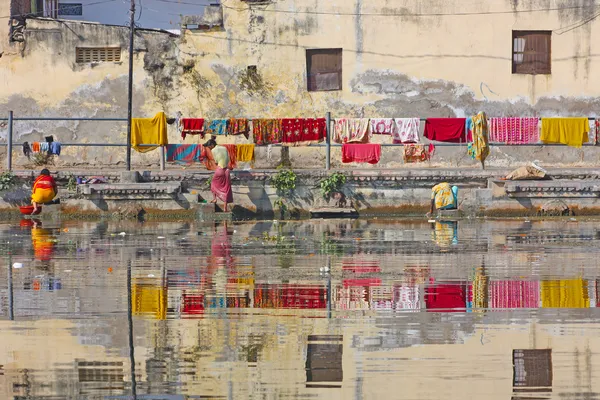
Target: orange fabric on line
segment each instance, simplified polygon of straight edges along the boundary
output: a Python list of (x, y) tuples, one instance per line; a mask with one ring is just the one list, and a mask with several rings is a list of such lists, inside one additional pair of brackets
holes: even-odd
[(229, 162), (228, 167), (231, 171), (232, 170), (237, 167), (237, 145), (235, 144), (224, 144), (223, 146), (226, 148), (229, 156)]
[(32, 152), (39, 152), (40, 150), (40, 146), (39, 142), (32, 142), (31, 146), (32, 150)]

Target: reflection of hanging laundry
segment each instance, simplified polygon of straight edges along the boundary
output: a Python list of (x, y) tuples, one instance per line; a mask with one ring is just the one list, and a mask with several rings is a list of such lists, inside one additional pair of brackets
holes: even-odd
[(254, 290), (254, 308), (273, 308), (296, 309), (325, 309), (327, 306), (327, 297), (326, 290), (323, 286), (309, 285), (277, 284), (258, 284)]
[(489, 281), (490, 305), (491, 309), (507, 309), (530, 308), (538, 308), (540, 304), (540, 288), (539, 281)]
[(161, 285), (160, 282), (150, 279), (136, 279), (132, 286), (132, 300), (133, 313), (137, 315), (146, 315), (154, 317), (155, 319), (162, 320), (166, 319), (167, 305), (167, 288)]
[(488, 288), (489, 278), (485, 274), (484, 268), (477, 268), (477, 270), (471, 286), (470, 295), (470, 308), (476, 311), (481, 311), (488, 308), (489, 301), (488, 300)]
[(421, 306), (420, 301), (420, 291), (418, 285), (410, 285), (405, 284), (393, 287), (393, 301), (395, 310), (420, 310)]
[(464, 284), (437, 284), (426, 288), (425, 289), (425, 300), (427, 311), (446, 312), (458, 312), (466, 310), (466, 289)]
[(541, 299), (543, 308), (588, 308), (590, 304), (587, 285), (587, 280), (579, 279), (572, 279), (568, 280), (550, 280), (541, 282)]
[(183, 306), (182, 307), (182, 313), (189, 315), (199, 315), (204, 314), (204, 294), (190, 294), (184, 293), (182, 297)]

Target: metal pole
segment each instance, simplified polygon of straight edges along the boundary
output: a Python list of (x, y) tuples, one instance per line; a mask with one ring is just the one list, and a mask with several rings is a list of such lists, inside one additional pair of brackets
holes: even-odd
[(327, 318), (331, 320), (332, 314), (332, 292), (331, 271), (331, 255), (327, 255), (327, 279), (328, 277), (327, 284)]
[(12, 265), (12, 255), (13, 254), (9, 253), (8, 266), (8, 296), (9, 320), (14, 321), (14, 293)]
[(13, 111), (9, 111), (8, 118), (8, 126), (7, 149), (7, 170), (10, 171), (12, 170), (12, 154), (13, 132)]
[(127, 272), (127, 293), (128, 307), (127, 311), (128, 323), (128, 334), (129, 350), (131, 381), (131, 393), (133, 399), (137, 399), (137, 384), (135, 372), (135, 362), (134, 339), (133, 325), (132, 310), (132, 292), (131, 265), (131, 261), (128, 261)]
[(164, 146), (160, 146), (159, 148), (160, 158), (160, 170), (163, 171), (165, 170), (165, 150)]
[(134, 19), (135, 15), (135, 0), (131, 0), (130, 17), (130, 32), (129, 55), (128, 91), (128, 116), (127, 139), (127, 146), (126, 165), (127, 171), (131, 171), (131, 139), (132, 117), (132, 107), (133, 85), (133, 63), (134, 41), (135, 23)]
[(331, 117), (331, 113), (327, 111), (326, 118), (326, 170), (329, 171), (331, 167)]

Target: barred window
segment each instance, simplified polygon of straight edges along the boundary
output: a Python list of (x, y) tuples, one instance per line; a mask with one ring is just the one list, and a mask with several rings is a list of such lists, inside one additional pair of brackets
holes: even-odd
[(121, 47), (76, 47), (76, 63), (114, 62), (119, 62), (121, 59)]
[(307, 67), (307, 86), (308, 91), (330, 91), (342, 89), (342, 49), (307, 49), (306, 53)]
[(513, 47), (512, 70), (513, 74), (551, 74), (551, 31), (513, 31)]
[(513, 384), (514, 388), (550, 388), (552, 385), (552, 349), (529, 349), (527, 350), (513, 350), (513, 369), (514, 367)]

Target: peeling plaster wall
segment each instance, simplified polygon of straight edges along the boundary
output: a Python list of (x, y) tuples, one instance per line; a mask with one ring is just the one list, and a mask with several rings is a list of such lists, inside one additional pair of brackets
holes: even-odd
[[(313, 0), (281, 0), (266, 7), (235, 0), (225, 0), (223, 12), (224, 30), (215, 32), (185, 31), (180, 38), (157, 32), (140, 31), (136, 38), (134, 116), (151, 116), (158, 111), (210, 118), (251, 117), (323, 116), (329, 110), (334, 117), (399, 117), (403, 116), (438, 117), (465, 116), (484, 110), (491, 116), (597, 116), (600, 104), (600, 42), (591, 40), (600, 33), (600, 19), (583, 23), (598, 12), (599, 0), (500, 0), (492, 2), (471, 0), (387, 0), (332, 2)], [(43, 20), (28, 20), (25, 41), (12, 56), (0, 59), (0, 114), (12, 109), (20, 115), (126, 116), (127, 28)], [(600, 151), (594, 148), (572, 149), (561, 147), (494, 147), (488, 165), (507, 167), (538, 158), (544, 165), (600, 166)], [(535, 76), (511, 74), (511, 30), (552, 30), (552, 74)], [(20, 140), (33, 140), (54, 131), (62, 141), (94, 141), (125, 142), (125, 124), (95, 123), (19, 123), (15, 130)], [(343, 48), (343, 90), (331, 92), (306, 92), (306, 48)], [(123, 48), (121, 64), (76, 65), (74, 61), (75, 46), (119, 45)], [(124, 149), (68, 149), (60, 164), (115, 163), (124, 162)], [(422, 167), (452, 166), (456, 167), (477, 166), (460, 148), (438, 147), (433, 162)], [(290, 149), (293, 167), (324, 166), (324, 149)], [(270, 160), (266, 148), (257, 149), (257, 167), (274, 167), (279, 159), (279, 149), (273, 149)], [(403, 167), (396, 148), (384, 148), (382, 167)], [(134, 162), (140, 165), (157, 164), (157, 152), (142, 156), (135, 154)], [(256, 64), (258, 75), (248, 74), (247, 66)], [(334, 167), (340, 166), (337, 148), (332, 157)], [(171, 142), (180, 142), (175, 132), (169, 131)], [(223, 138), (229, 142), (241, 139)]]

